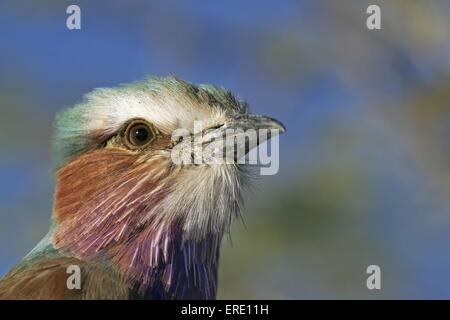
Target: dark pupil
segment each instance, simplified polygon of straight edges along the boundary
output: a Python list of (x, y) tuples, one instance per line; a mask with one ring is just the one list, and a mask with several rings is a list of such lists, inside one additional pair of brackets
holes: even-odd
[(139, 142), (145, 142), (147, 139), (149, 134), (147, 129), (142, 127), (135, 129), (134, 134), (135, 139)]

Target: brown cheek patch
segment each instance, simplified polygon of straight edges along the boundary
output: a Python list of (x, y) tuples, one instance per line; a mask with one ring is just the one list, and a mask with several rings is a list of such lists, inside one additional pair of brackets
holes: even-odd
[(129, 239), (142, 229), (146, 223), (145, 218), (152, 207), (163, 198), (170, 188), (167, 165), (161, 159), (145, 160), (140, 155), (120, 149), (103, 149), (84, 154), (73, 160), (57, 172), (57, 184), (54, 209), (54, 217), (59, 224), (55, 234), (54, 241), (57, 248), (73, 251), (80, 257), (89, 257), (110, 246), (114, 243), (119, 243)]

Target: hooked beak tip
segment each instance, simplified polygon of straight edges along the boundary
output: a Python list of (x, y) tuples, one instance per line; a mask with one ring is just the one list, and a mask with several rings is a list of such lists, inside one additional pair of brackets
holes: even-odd
[(272, 120), (273, 125), (272, 125), (271, 129), (276, 129), (280, 131), (280, 133), (285, 133), (286, 131), (286, 127), (279, 121), (275, 119), (271, 118)]
[(278, 120), (271, 117), (255, 115), (251, 117), (251, 121), (256, 129), (258, 129), (278, 130), (280, 134), (286, 132), (286, 129), (284, 125), (279, 121)]

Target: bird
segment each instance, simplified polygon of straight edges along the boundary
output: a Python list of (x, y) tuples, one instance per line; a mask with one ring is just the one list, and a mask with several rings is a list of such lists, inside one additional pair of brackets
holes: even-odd
[[(273, 118), (251, 114), (247, 103), (223, 88), (208, 84), (196, 85), (174, 76), (163, 77), (151, 76), (139, 81), (110, 87), (97, 88), (85, 95), (79, 103), (58, 113), (54, 122), (53, 151), (55, 174), (55, 188), (50, 227), (46, 236), (14, 267), (0, 281), (0, 299), (194, 299), (209, 300), (217, 297), (220, 248), (224, 235), (229, 234), (231, 222), (242, 213), (243, 193), (255, 174), (248, 164), (238, 163), (235, 151), (232, 161), (214, 164), (185, 162), (175, 163), (172, 155), (177, 146), (189, 160), (195, 157), (194, 151), (188, 147), (195, 137), (192, 127), (195, 121), (200, 121), (204, 128), (201, 133), (222, 136), (227, 129), (239, 128), (270, 129), (280, 133), (285, 131), (283, 124)], [(74, 266), (78, 273), (80, 285), (69, 286)], [(173, 139), (174, 132), (182, 128), (186, 135)], [(245, 154), (264, 140), (258, 140), (253, 146), (245, 145)]]

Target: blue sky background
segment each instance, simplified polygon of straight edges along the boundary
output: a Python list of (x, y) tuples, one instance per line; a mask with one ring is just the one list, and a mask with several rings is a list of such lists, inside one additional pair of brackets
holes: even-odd
[[(371, 1), (382, 6), (382, 30), (370, 31), (365, 27), (367, 1), (228, 1), (224, 2), (186, 1), (77, 1), (82, 13), (82, 30), (71, 31), (66, 28), (66, 8), (72, 1), (43, 1), (1, 1), (0, 6), (0, 209), (0, 274), (7, 272), (46, 232), (51, 212), (54, 183), (51, 166), (50, 143), (54, 113), (81, 100), (83, 94), (94, 88), (139, 80), (148, 75), (175, 75), (195, 83), (211, 83), (225, 87), (248, 101), (253, 112), (275, 116), (286, 125), (288, 132), (280, 138), (280, 173), (275, 176), (262, 177), (253, 193), (249, 195), (245, 212), (246, 230), (238, 220), (232, 232), (233, 246), (226, 240), (222, 259), (219, 298), (450, 298), (450, 255), (447, 250), (450, 245), (450, 165), (449, 138), (450, 4), (446, 1)], [(382, 272), (382, 291), (368, 291), (365, 285), (366, 267), (371, 264), (380, 265)]]

